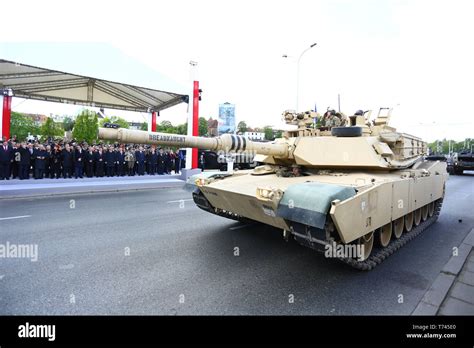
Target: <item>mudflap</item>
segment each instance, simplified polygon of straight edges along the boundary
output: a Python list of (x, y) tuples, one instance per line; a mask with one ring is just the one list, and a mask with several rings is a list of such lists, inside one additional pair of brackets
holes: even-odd
[(343, 201), (355, 195), (356, 191), (353, 187), (322, 183), (312, 182), (307, 182), (289, 186), (285, 191), (283, 196), (279, 203), (277, 210), (277, 216), (281, 217), (287, 220), (314, 227), (320, 230), (324, 230), (327, 215), (332, 201), (337, 199)]

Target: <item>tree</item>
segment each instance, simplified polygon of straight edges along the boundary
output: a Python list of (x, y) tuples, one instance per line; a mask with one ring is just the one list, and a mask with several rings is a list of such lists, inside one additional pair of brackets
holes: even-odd
[(208, 134), (208, 124), (206, 118), (202, 117), (199, 117), (199, 128), (198, 132), (199, 136), (204, 136)]
[(16, 135), (18, 140), (21, 141), (25, 141), (29, 133), (32, 135), (39, 135), (39, 127), (35, 125), (33, 119), (21, 113), (16, 112), (12, 112), (11, 115), (10, 132), (12, 136)]
[(266, 140), (274, 140), (274, 134), (273, 130), (271, 126), (265, 126), (263, 130), (264, 132), (264, 136)]
[(275, 133), (274, 137), (277, 138), (282, 138), (283, 132), (281, 130), (277, 130)]
[(102, 128), (105, 123), (109, 123), (116, 124), (120, 126), (120, 128), (124, 128), (128, 129), (129, 127), (129, 123), (124, 119), (120, 117), (116, 116), (113, 116), (109, 117), (104, 117), (104, 118), (100, 120), (100, 125)]
[(69, 132), (67, 131), (72, 131), (74, 127), (75, 122), (72, 118), (68, 116), (69, 117), (65, 117), (63, 121), (63, 127), (64, 131)]
[(247, 131), (248, 127), (246, 123), (247, 122), (241, 121), (240, 121), (237, 126), (239, 132), (243, 134), (244, 133)]
[(46, 138), (52, 138), (56, 136), (60, 136), (63, 135), (63, 130), (60, 126), (60, 125), (56, 123), (51, 119), (53, 118), (48, 117), (45, 123), (41, 126), (40, 130), (40, 134)]
[(175, 127), (174, 127), (170, 121), (164, 120), (157, 125), (157, 130), (158, 132), (169, 133), (175, 133), (176, 131)]
[(91, 143), (97, 139), (98, 129), (98, 118), (96, 113), (92, 111), (84, 109), (81, 113), (77, 116), (74, 128), (73, 129), (73, 137), (78, 141), (85, 141)]
[(140, 127), (140, 130), (144, 131), (148, 131), (148, 124), (147, 122), (143, 122)]
[(176, 134), (188, 135), (187, 134), (187, 128), (188, 126), (187, 121), (186, 123), (178, 125), (176, 128)]

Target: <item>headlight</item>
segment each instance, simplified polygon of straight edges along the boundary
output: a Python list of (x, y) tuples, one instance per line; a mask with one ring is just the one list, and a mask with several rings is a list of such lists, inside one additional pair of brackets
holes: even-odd
[(195, 184), (198, 186), (202, 186), (206, 185), (210, 183), (210, 180), (205, 178), (199, 178), (195, 180)]
[(272, 188), (257, 188), (257, 193), (256, 191), (257, 197), (258, 198), (260, 198), (266, 200), (272, 200), (275, 198), (280, 199), (283, 193), (279, 190)]

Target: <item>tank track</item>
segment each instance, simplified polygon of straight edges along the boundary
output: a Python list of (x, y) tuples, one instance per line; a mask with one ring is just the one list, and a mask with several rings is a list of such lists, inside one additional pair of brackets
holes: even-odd
[(384, 248), (374, 249), (370, 257), (363, 261), (358, 261), (352, 258), (337, 258), (342, 262), (356, 269), (364, 271), (369, 271), (373, 269), (396, 251), (420, 234), (438, 219), (442, 205), (443, 199), (440, 199), (435, 202), (434, 214), (426, 220), (415, 227), (409, 232), (404, 232), (400, 238), (392, 240), (388, 246)]
[(193, 192), (193, 199), (196, 205), (201, 209), (207, 212), (223, 217), (244, 223), (253, 223), (254, 221), (228, 211), (224, 211), (215, 209), (204, 196), (201, 192)]

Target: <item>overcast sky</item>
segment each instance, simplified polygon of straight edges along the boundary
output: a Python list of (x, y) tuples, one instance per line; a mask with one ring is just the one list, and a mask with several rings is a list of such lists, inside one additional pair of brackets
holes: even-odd
[[(254, 126), (281, 126), (281, 111), (296, 108), (296, 61), (300, 53), (312, 43), (318, 44), (303, 56), (300, 66), (300, 111), (315, 108), (322, 112), (328, 107), (337, 108), (337, 94), (341, 94), (341, 111), (349, 115), (358, 109), (377, 109), (381, 106), (395, 107), (392, 124), (400, 130), (431, 140), (447, 137), (460, 140), (474, 135), (474, 117), (472, 105), (474, 76), (473, 22), (474, 1), (385, 1), (381, 0), (323, 1), (228, 0), (214, 1), (104, 1), (6, 1), (0, 0), (2, 11), (10, 15), (2, 16), (2, 42), (44, 42), (83, 43), (91, 43), (91, 55), (98, 42), (117, 49), (140, 65), (156, 70), (182, 86), (189, 86), (189, 60), (197, 61), (201, 87), (204, 91), (199, 115), (217, 117), (219, 104), (227, 101), (236, 104), (236, 118)], [(17, 100), (13, 105), (15, 110), (61, 113), (71, 111), (62, 105)], [(176, 123), (185, 122), (187, 105), (179, 105), (163, 112), (161, 117)], [(124, 113), (128, 119), (142, 120), (145, 115)], [(111, 110), (109, 114), (122, 114)]]

